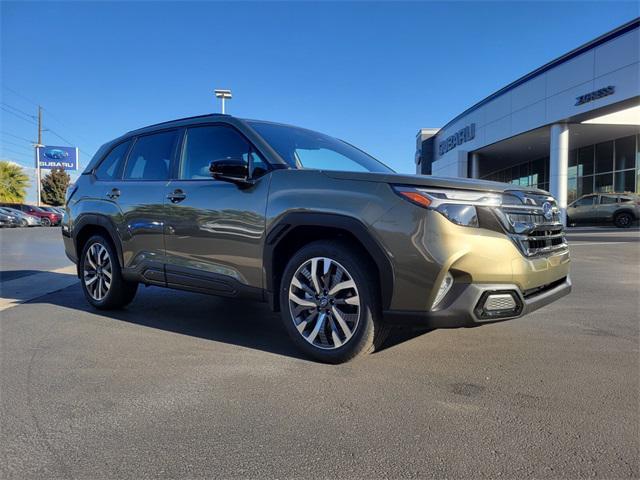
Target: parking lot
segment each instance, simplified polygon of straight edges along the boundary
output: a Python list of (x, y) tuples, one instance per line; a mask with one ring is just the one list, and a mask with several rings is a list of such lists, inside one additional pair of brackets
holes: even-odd
[(581, 227), (570, 232), (573, 294), (523, 319), (466, 329), (396, 331), (379, 353), (336, 367), (304, 360), (293, 348), (278, 318), (267, 306), (156, 288), (141, 288), (135, 301), (124, 311), (101, 313), (88, 307), (63, 251), (58, 228), (0, 230), (2, 297), (12, 299), (0, 310), (2, 433), (2, 478), (300, 478), (548, 477), (638, 478), (640, 474), (639, 383), (640, 231)]

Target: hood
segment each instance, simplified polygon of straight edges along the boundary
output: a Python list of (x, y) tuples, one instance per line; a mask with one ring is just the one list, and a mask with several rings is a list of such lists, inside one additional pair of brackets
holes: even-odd
[(422, 175), (412, 175), (380, 172), (353, 172), (331, 171), (323, 171), (324, 174), (331, 178), (340, 179), (364, 181), (422, 187), (483, 191), (499, 193), (507, 191), (519, 191), (539, 194), (548, 195), (546, 191), (530, 187), (522, 187), (512, 184), (483, 180), (463, 178), (445, 177), (441, 177)]

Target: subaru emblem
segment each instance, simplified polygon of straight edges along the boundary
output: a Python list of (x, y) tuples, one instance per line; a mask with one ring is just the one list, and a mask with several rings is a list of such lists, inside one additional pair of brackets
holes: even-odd
[(552, 219), (553, 213), (552, 207), (551, 203), (547, 201), (543, 203), (542, 208), (545, 219), (550, 220)]

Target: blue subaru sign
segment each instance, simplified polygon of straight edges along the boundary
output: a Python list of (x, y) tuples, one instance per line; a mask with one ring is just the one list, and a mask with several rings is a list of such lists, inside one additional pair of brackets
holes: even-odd
[(44, 146), (42, 147), (38, 147), (38, 158), (40, 169), (56, 169), (61, 168), (64, 170), (78, 170), (78, 149), (75, 147), (51, 146)]

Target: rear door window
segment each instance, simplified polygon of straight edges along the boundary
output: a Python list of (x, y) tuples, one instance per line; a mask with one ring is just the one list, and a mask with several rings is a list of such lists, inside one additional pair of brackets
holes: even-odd
[(613, 204), (617, 203), (617, 196), (603, 195), (600, 198), (600, 204)]
[(127, 180), (165, 180), (169, 178), (169, 167), (177, 145), (180, 133), (176, 130), (142, 136), (138, 138), (133, 146), (128, 158), (123, 178)]
[(95, 172), (96, 177), (100, 180), (111, 180), (116, 178), (120, 170), (120, 168), (132, 141), (127, 141), (118, 145), (114, 148), (111, 151), (99, 165)]

